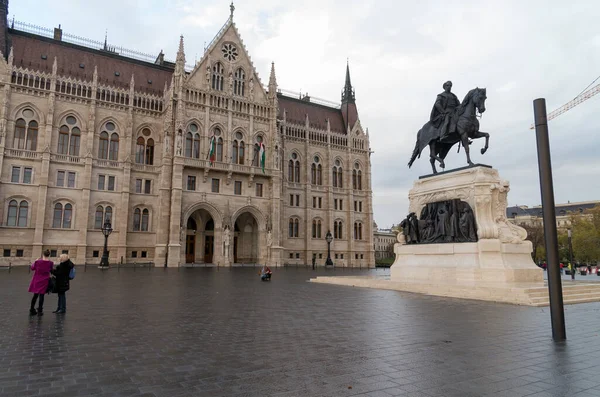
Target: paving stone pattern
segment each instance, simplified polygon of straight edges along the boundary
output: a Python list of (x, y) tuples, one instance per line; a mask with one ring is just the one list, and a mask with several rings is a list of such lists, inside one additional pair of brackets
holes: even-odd
[[(302, 269), (275, 269), (272, 282), (259, 282), (258, 269), (112, 269), (108, 271), (80, 267), (67, 295), (67, 313), (63, 316), (52, 314), (58, 297), (47, 296), (44, 317), (30, 317), (27, 310), (31, 296), (27, 291), (30, 276), (26, 269), (0, 270), (0, 396), (345, 396), (408, 396), (421, 397), (538, 396), (600, 396), (600, 302), (566, 307), (568, 343), (556, 344), (551, 340), (549, 309), (430, 297), (398, 292), (308, 283), (306, 279), (326, 273), (322, 269), (315, 272)], [(364, 271), (345, 272), (354, 275), (369, 273)]]

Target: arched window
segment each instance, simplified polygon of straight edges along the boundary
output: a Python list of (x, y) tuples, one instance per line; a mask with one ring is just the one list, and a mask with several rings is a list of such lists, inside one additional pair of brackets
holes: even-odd
[(98, 158), (101, 159), (107, 159), (108, 157), (108, 146), (109, 148), (108, 139), (108, 133), (106, 132), (101, 132), (99, 139)]
[(18, 210), (19, 206), (17, 201), (12, 199), (9, 203), (8, 212), (7, 222), (7, 226), (17, 226), (17, 218)]
[[(118, 160), (119, 135), (116, 132), (116, 125), (111, 121), (105, 123), (103, 127), (99, 136), (98, 158), (103, 159)], [(110, 135), (110, 141), (108, 140)]]
[(333, 187), (343, 188), (343, 173), (340, 160), (335, 160), (332, 176)]
[[(198, 159), (200, 158), (200, 137), (199, 130), (198, 126), (194, 123), (191, 123), (188, 127), (188, 132), (192, 134), (193, 138), (192, 143), (191, 155), (188, 157), (192, 157)], [(187, 151), (187, 147), (186, 145), (186, 149)]]
[(362, 223), (358, 222), (355, 222), (354, 225), (354, 239), (357, 240), (362, 240)]
[(295, 164), (294, 181), (298, 183), (300, 182), (300, 161), (296, 159)]
[(362, 172), (360, 168), (360, 165), (357, 161), (354, 165), (353, 174), (352, 173), (353, 183), (353, 189), (356, 190), (362, 190)]
[(216, 90), (223, 91), (224, 87), (224, 83), (223, 85), (224, 79), (223, 74), (224, 70), (222, 65), (219, 61), (213, 65), (212, 72), (212, 89)]
[[(213, 134), (216, 138), (216, 161), (223, 161), (223, 140), (221, 136), (221, 132), (220, 128), (216, 127), (213, 130)], [(210, 143), (210, 138), (209, 141)]]
[(19, 112), (17, 120), (15, 124), (15, 131), (13, 141), (13, 148), (18, 149), (24, 149), (32, 151), (37, 150), (38, 130), (38, 123), (35, 119), (35, 114), (33, 110), (29, 108), (26, 108)]
[(235, 95), (244, 96), (245, 92), (245, 75), (244, 71), (240, 68), (235, 72), (234, 81), (234, 93)]
[(244, 155), (245, 147), (243, 139), (243, 136), (241, 132), (235, 132), (235, 138), (232, 145), (232, 163), (237, 164), (244, 164)]
[(136, 147), (135, 162), (139, 164), (144, 164), (145, 162), (145, 140), (142, 136), (138, 137), (136, 143)]
[(294, 180), (294, 161), (290, 159), (288, 165), (288, 181), (293, 182)]
[(341, 239), (343, 238), (343, 231), (342, 220), (338, 221), (338, 234), (337, 232), (338, 237), (336, 238)]
[(299, 219), (297, 218), (290, 218), (289, 221), (289, 227), (288, 236), (291, 238), (299, 237)]
[(145, 208), (143, 209), (137, 208), (134, 210), (133, 223), (133, 231), (149, 231), (149, 210)]
[(357, 175), (357, 182), (358, 190), (362, 190), (362, 174), (361, 170), (358, 170)]
[(334, 222), (334, 238), (337, 239), (342, 239), (343, 234), (342, 231), (343, 229), (341, 220), (338, 220)]
[(186, 135), (185, 146), (185, 157), (191, 158), (192, 156), (193, 136), (191, 132), (188, 132)]
[(154, 147), (154, 141), (152, 138), (148, 138), (146, 142), (145, 160), (147, 165), (153, 165)]
[(103, 207), (102, 205), (98, 205), (96, 208), (94, 224), (94, 228), (97, 229), (101, 229), (105, 221), (108, 220), (112, 222), (112, 207), (110, 206)]
[(77, 125), (77, 119), (73, 116), (67, 116), (64, 123), (59, 129), (59, 137), (57, 151), (58, 154), (68, 154), (74, 156), (79, 156), (81, 133), (80, 129)]
[(300, 181), (300, 161), (299, 161), (297, 153), (292, 153), (288, 165), (288, 181), (290, 182), (294, 182), (299, 183)]
[(352, 181), (353, 189), (356, 190), (357, 188), (357, 171), (355, 170), (353, 170), (352, 175)]
[(133, 230), (136, 231), (140, 231), (141, 221), (141, 210), (138, 208), (137, 207), (134, 211), (133, 224)]
[(322, 225), (321, 220), (317, 219), (314, 219), (312, 223), (312, 237), (315, 238), (321, 238), (321, 229)]
[(109, 160), (117, 161), (118, 159), (119, 141), (119, 137), (117, 133), (112, 133), (110, 139), (109, 156)]
[(142, 218), (141, 227), (141, 231), (148, 231), (149, 219), (149, 211), (148, 209), (144, 209), (142, 212)]
[(322, 166), (320, 163), (320, 158), (316, 155), (313, 160), (313, 164), (311, 166), (311, 184), (316, 185), (322, 185)]
[(263, 141), (263, 137), (259, 134), (256, 138), (256, 142), (253, 147), (253, 152), (252, 165), (258, 167), (262, 166), (261, 165), (259, 156), (260, 152), (260, 145)]
[(56, 203), (54, 207), (53, 219), (52, 228), (63, 228), (67, 229), (71, 228), (72, 218), (72, 204), (68, 203), (64, 205), (64, 207), (62, 203)]

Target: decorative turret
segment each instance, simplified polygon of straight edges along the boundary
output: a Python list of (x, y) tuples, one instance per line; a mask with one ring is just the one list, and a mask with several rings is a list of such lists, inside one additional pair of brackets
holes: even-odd
[(269, 87), (268, 85), (269, 93), (269, 97), (276, 97), (277, 89), (277, 84), (275, 71), (274, 62), (272, 62), (270, 75), (269, 80)]
[(342, 92), (342, 97), (341, 102), (344, 103), (355, 103), (355, 93), (351, 83), (349, 68), (349, 64), (347, 63), (346, 75), (345, 80), (345, 84), (344, 88)]
[(185, 58), (184, 47), (183, 35), (181, 35), (180, 38), (179, 46), (176, 58), (175, 70), (174, 74), (179, 76), (184, 75)]

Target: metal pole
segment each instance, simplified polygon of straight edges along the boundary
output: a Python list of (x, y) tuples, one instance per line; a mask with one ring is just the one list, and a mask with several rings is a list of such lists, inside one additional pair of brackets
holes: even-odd
[(108, 267), (109, 265), (109, 256), (107, 248), (107, 245), (108, 235), (105, 235), (105, 240), (104, 244), (103, 253), (100, 264), (101, 267)]
[(547, 121), (546, 104), (544, 98), (534, 99), (534, 116), (535, 120), (539, 173), (543, 215), (545, 241), (548, 263), (547, 269), (551, 319), (553, 340), (558, 341), (566, 340), (565, 320), (561, 280), (559, 264), (558, 245), (552, 172)]
[(572, 241), (572, 233), (571, 229), (568, 229), (568, 235), (569, 251), (570, 263), (571, 267), (570, 271), (572, 280), (575, 280), (575, 266), (573, 260)]

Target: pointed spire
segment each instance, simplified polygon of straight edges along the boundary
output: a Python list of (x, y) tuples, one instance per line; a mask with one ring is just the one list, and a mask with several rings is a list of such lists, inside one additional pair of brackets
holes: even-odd
[(270, 75), (269, 80), (269, 94), (273, 95), (276, 94), (277, 86), (276, 76), (275, 71), (274, 62), (272, 62)]
[(352, 87), (350, 76), (349, 67), (349, 63), (347, 60), (347, 65), (344, 89), (342, 93), (342, 103), (354, 103), (355, 101), (355, 95), (354, 90)]
[(96, 83), (97, 83), (98, 79), (98, 74), (97, 65), (94, 66), (93, 78), (93, 82)]
[(108, 50), (107, 45), (107, 28), (105, 31), (104, 49), (106, 51)]
[(56, 76), (57, 72), (57, 59), (55, 56), (54, 59), (52, 68), (52, 72), (53, 76)]
[(234, 3), (233, 5), (233, 0), (230, 5), (230, 20), (233, 20), (233, 16), (235, 8)]
[(133, 72), (131, 77), (130, 84), (130, 91), (134, 92), (135, 82), (134, 75)]
[(13, 65), (14, 59), (13, 46), (11, 46), (9, 52), (8, 59), (8, 63), (9, 67), (12, 67)]
[(179, 46), (176, 59), (177, 62), (181, 61), (184, 63), (185, 63), (184, 44), (183, 35), (180, 35), (180, 39)]

